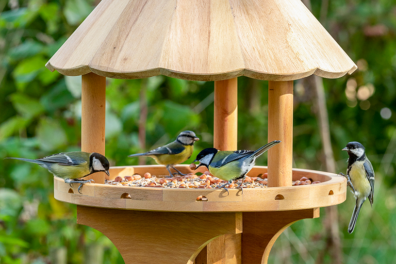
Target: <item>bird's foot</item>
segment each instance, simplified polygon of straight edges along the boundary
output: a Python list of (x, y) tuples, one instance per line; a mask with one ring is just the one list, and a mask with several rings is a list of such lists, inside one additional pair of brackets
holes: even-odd
[(347, 185), (351, 188), (353, 193), (354, 193), (355, 196), (356, 194), (356, 192), (351, 180), (349, 175), (346, 175), (342, 173), (340, 173), (338, 174), (344, 176), (347, 180)]
[(69, 178), (65, 178), (64, 181), (65, 183), (69, 183), (70, 188), (72, 188), (72, 186), (73, 180)]
[(243, 190), (242, 184), (239, 188), (239, 191), (241, 191), (243, 196)]
[(174, 170), (178, 172), (178, 174), (180, 174), (182, 176), (188, 175), (181, 172), (173, 166), (171, 166)]
[(79, 188), (78, 186), (78, 191), (81, 195), (82, 194), (81, 192), (81, 188), (82, 188), (84, 184), (89, 183), (95, 182), (94, 181), (93, 179), (85, 180), (79, 179), (75, 180), (71, 179), (65, 179), (65, 183), (69, 183), (70, 187), (72, 187), (72, 184), (75, 183), (80, 183)]
[(228, 182), (218, 188), (223, 189), (226, 191), (227, 191), (227, 192), (229, 196), (229, 192), (228, 188), (225, 187), (229, 184)]

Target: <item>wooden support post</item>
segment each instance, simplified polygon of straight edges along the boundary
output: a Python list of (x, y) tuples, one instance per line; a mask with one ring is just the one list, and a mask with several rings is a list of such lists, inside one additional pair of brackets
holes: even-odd
[(269, 81), (268, 106), (268, 142), (275, 140), (281, 140), (280, 144), (272, 148), (268, 152), (268, 187), (292, 186), (292, 176), (293, 126), (293, 81)]
[[(105, 155), (105, 122), (106, 90), (106, 78), (92, 73), (90, 73), (82, 76), (82, 107), (81, 128), (81, 150), (85, 152), (96, 152)], [(104, 183), (106, 174), (102, 172), (101, 173), (97, 173), (85, 178), (88, 179), (94, 179), (95, 183)]]
[(242, 230), (242, 213), (199, 213), (155, 212), (109, 209), (92, 207), (78, 206), (83, 209), (77, 216), (77, 222), (94, 228), (101, 232), (111, 240), (120, 252), (126, 264), (151, 264), (155, 263), (170, 264), (181, 264), (192, 263), (201, 249), (216, 237), (226, 235), (234, 235), (241, 234)]
[(214, 147), (220, 150), (237, 150), (237, 114), (238, 110), (237, 103), (237, 78), (227, 80), (219, 81), (215, 81), (214, 109)]
[(272, 247), (276, 240), (283, 231), (293, 223), (299, 220), (307, 218), (318, 218), (320, 213), (320, 208), (313, 208), (315, 209), (310, 209), (291, 211), (260, 212), (243, 213), (243, 223), (242, 246), (242, 264), (267, 264), (270, 251), (271, 251)]
[[(220, 150), (237, 150), (237, 114), (238, 110), (237, 101), (237, 78), (220, 81), (215, 81), (214, 108), (214, 147)], [(200, 253), (195, 260), (195, 264), (200, 264), (233, 263), (237, 264), (241, 263), (241, 254), (240, 250), (241, 244), (241, 235), (226, 235), (217, 238), (210, 242)]]

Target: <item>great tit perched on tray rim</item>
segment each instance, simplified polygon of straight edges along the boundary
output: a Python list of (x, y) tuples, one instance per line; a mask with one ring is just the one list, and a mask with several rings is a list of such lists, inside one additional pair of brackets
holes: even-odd
[(361, 143), (357, 142), (349, 142), (346, 147), (341, 150), (347, 151), (349, 156), (348, 162), (347, 175), (343, 175), (347, 178), (348, 184), (352, 190), (356, 200), (356, 204), (348, 227), (348, 232), (351, 233), (354, 231), (355, 225), (361, 208), (366, 199), (368, 198), (372, 207), (373, 202), (374, 192), (374, 186), (375, 174), (371, 163), (367, 157), (365, 153), (365, 147)]
[(157, 163), (161, 165), (165, 165), (172, 178), (173, 174), (170, 169), (171, 167), (181, 175), (185, 175), (175, 168), (174, 165), (182, 163), (189, 159), (192, 155), (195, 141), (198, 141), (199, 139), (193, 131), (184, 131), (180, 133), (175, 141), (166, 145), (150, 151), (149, 152), (130, 155), (128, 156), (130, 157), (145, 156), (153, 158)]
[(243, 179), (246, 175), (253, 167), (255, 164), (255, 160), (265, 152), (272, 147), (281, 142), (282, 141), (277, 140), (269, 143), (263, 146), (255, 151), (248, 150), (226, 151), (220, 151), (215, 148), (208, 148), (201, 151), (197, 156), (194, 162), (200, 161), (200, 163), (196, 168), (196, 169), (201, 166), (206, 166), (209, 170), (212, 175), (229, 182), (220, 187), (228, 191), (225, 187), (228, 183), (230, 183), (234, 180)]
[(64, 179), (65, 183), (69, 183), (70, 185), (74, 183), (81, 183), (78, 189), (79, 193), (83, 184), (94, 180), (84, 180), (80, 179), (92, 174), (96, 172), (104, 172), (109, 176), (109, 163), (106, 157), (98, 153), (76, 152), (66, 152), (62, 153), (56, 154), (39, 159), (31, 159), (10, 157), (7, 159), (15, 159), (37, 164), (46, 169), (50, 172), (56, 176)]

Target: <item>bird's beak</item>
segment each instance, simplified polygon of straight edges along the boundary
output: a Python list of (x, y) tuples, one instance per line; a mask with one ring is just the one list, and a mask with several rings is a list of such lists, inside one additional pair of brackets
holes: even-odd
[(348, 151), (348, 148), (346, 147), (341, 150), (343, 151)]
[(110, 174), (108, 170), (103, 171), (109, 176), (110, 176)]
[(199, 138), (198, 137), (194, 137), (194, 141), (199, 141)]

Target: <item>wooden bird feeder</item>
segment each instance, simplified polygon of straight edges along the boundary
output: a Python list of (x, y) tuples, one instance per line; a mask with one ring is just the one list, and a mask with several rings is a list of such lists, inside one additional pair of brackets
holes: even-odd
[[(337, 78), (354, 71), (357, 67), (300, 0), (126, 0), (103, 0), (45, 66), (68, 76), (82, 75), (82, 151), (105, 153), (105, 99), (106, 77), (131, 79), (162, 75), (189, 80), (214, 81), (215, 103), (214, 147), (223, 150), (237, 150), (237, 77), (242, 76), (269, 81), (268, 141), (281, 140), (281, 144), (269, 150), (268, 173), (268, 188), (260, 189), (230, 190), (229, 196), (224, 190), (141, 188), (104, 185), (105, 173), (92, 174), (95, 184), (85, 184), (81, 194), (55, 176), (55, 199), (78, 205), (77, 222), (95, 228), (111, 239), (127, 263), (197, 263), (266, 263), (272, 246), (283, 230), (297, 220), (319, 217), (319, 208), (342, 203), (346, 198), (346, 180), (342, 177), (326, 172), (292, 169), (293, 113), (293, 81), (314, 74), (327, 78)], [(164, 166), (111, 167), (111, 180), (120, 175), (150, 172), (157, 175), (167, 174)], [(303, 176), (322, 181), (320, 184), (292, 187), (292, 179), (297, 180)], [(254, 176), (267, 171), (267, 167), (256, 166), (248, 175)], [(177, 169), (190, 173), (189, 166), (181, 165)], [(206, 196), (205, 201), (195, 201), (199, 195)]]

